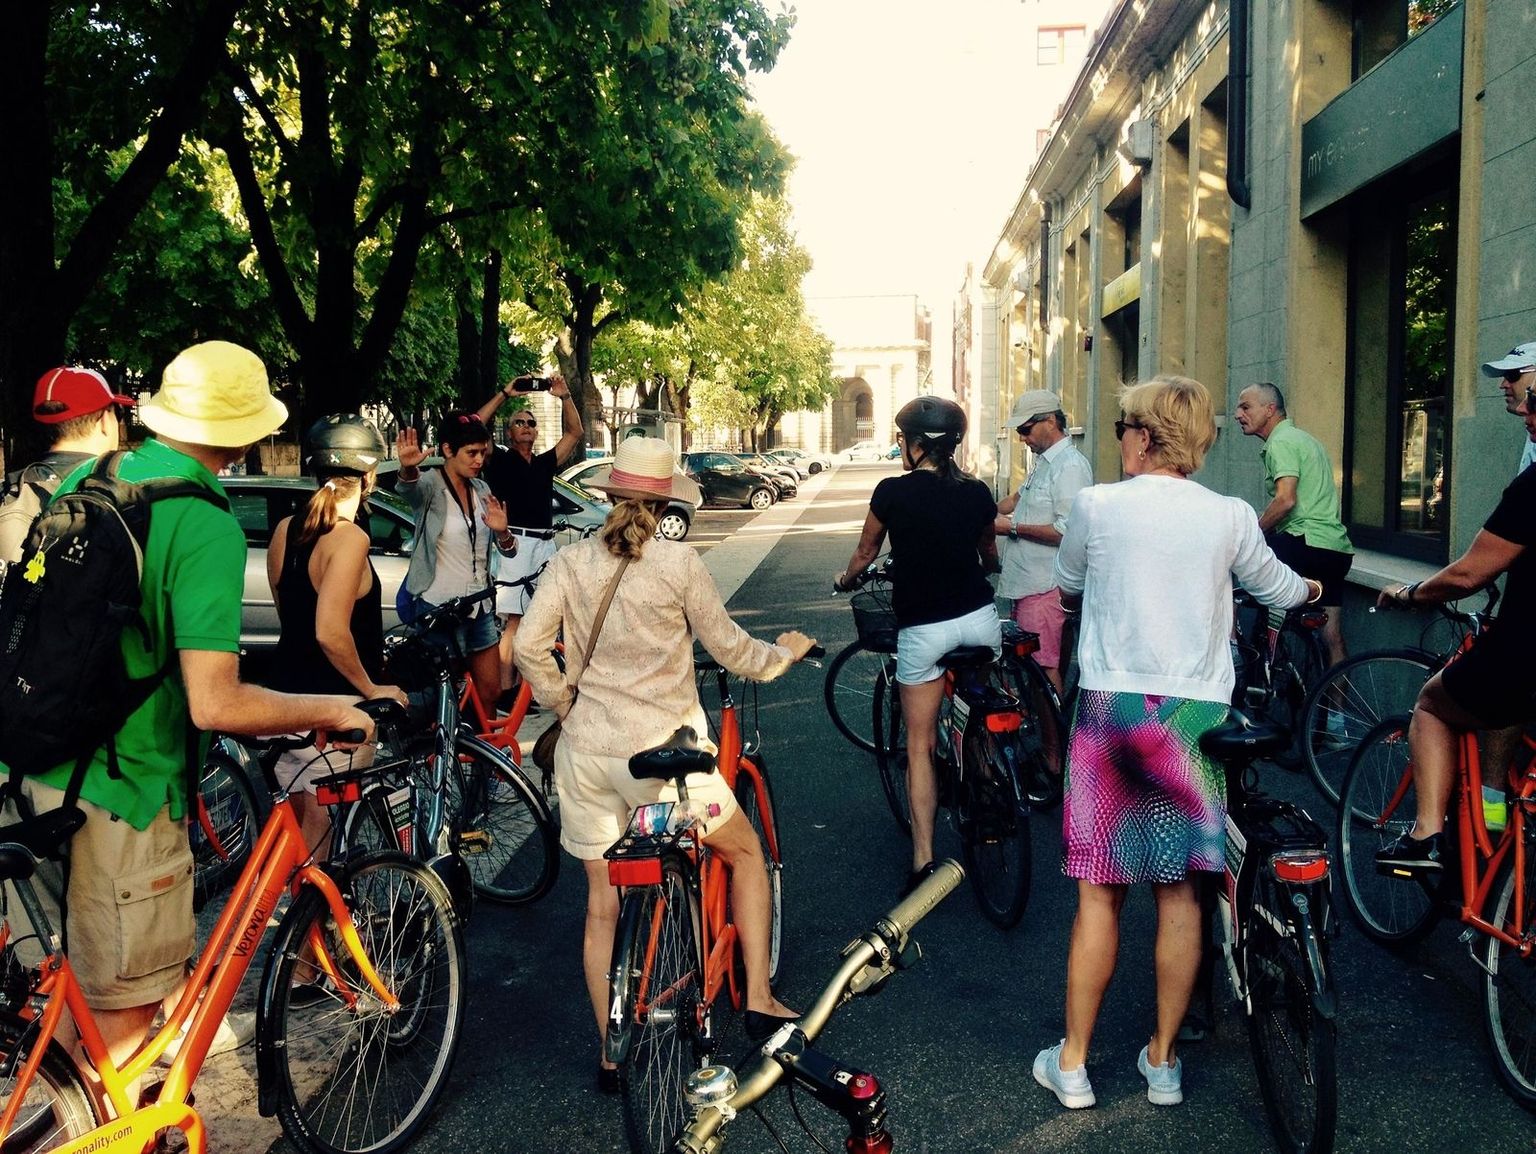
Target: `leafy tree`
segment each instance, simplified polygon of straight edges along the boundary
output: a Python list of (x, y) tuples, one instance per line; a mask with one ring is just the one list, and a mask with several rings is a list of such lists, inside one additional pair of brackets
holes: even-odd
[[(109, 0), (69, 4), (34, 1), (9, 6), (0, 47), (0, 134), (7, 148), (7, 205), (0, 217), (0, 423), (8, 456), (38, 448), (38, 432), (28, 417), (32, 387), (38, 375), (63, 359), (70, 324), (106, 271), (129, 229), (180, 153), (183, 137), (203, 119), (207, 96), (240, 0)], [(77, 201), (77, 228), (62, 230), (54, 201), (56, 180), (62, 180)], [(117, 162), (131, 146), (131, 160)]]

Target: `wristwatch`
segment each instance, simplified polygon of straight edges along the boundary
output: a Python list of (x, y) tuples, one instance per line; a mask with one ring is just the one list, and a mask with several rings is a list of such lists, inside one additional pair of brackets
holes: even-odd
[(1019, 538), (1017, 526), (1011, 526), (1007, 534), (1010, 540), (1017, 541)]

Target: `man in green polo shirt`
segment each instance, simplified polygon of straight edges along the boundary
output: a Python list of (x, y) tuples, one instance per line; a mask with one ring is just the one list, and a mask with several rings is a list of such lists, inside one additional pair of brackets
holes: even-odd
[(1340, 505), (1331, 462), (1322, 443), (1287, 420), (1283, 394), (1277, 386), (1268, 382), (1251, 385), (1240, 393), (1235, 417), (1245, 436), (1257, 436), (1265, 443), (1261, 453), (1265, 466), (1268, 503), (1259, 516), (1260, 526), (1276, 556), (1302, 576), (1322, 582), (1323, 594), (1320, 602), (1328, 618), (1323, 634), (1331, 666), (1347, 657), (1340, 624), (1343, 585), (1353, 560), (1353, 549), (1340, 517)]
[[(67, 847), (68, 870), (46, 861), (39, 865), (40, 894), (56, 927), (64, 930), (73, 969), (115, 1063), (121, 1066), (142, 1043), (162, 1000), (182, 987), (186, 960), (196, 951), (191, 884), (193, 867), (186, 829), (189, 728), (252, 734), (360, 729), (371, 735), (373, 725), (348, 696), (284, 695), (241, 682), (237, 665), (246, 547), (242, 529), (231, 513), (197, 497), (173, 497), (153, 504), (141, 580), (147, 641), (136, 629), (124, 629), (122, 644), (130, 677), (152, 676), (176, 654), (163, 681), (116, 735), (119, 776), (108, 773), (105, 751), (98, 751), (83, 780), (80, 804), (88, 819)], [(236, 345), (214, 340), (188, 348), (165, 368), (160, 391), (140, 407), (140, 421), (158, 435), (124, 458), (119, 475), (126, 481), (187, 478), (223, 495), (215, 475), (284, 423), (287, 409), (271, 395), (264, 366), (255, 355)], [(23, 781), (23, 795), (35, 813), (60, 807), (74, 762)], [(90, 469), (87, 463), (66, 478), (59, 492), (69, 492)]]

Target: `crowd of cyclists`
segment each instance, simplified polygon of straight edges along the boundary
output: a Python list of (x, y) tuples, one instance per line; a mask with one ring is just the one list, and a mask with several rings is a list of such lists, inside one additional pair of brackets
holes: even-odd
[[(1319, 483), (1315, 441), (1287, 425), (1281, 392), (1267, 383), (1244, 391), (1240, 427), (1265, 439), (1270, 504), (1263, 512), (1192, 482), (1217, 434), (1213, 398), (1200, 382), (1166, 374), (1123, 390), (1116, 429), (1123, 480), (1095, 485), (1053, 393), (1026, 393), (1013, 408), (1014, 427), (1038, 462), (1025, 485), (1000, 503), (955, 461), (967, 418), (955, 402), (922, 395), (896, 414), (902, 473), (879, 482), (838, 589), (888, 547), (896, 570), (897, 680), (906, 727), (911, 829), (909, 892), (934, 871), (935, 749), (945, 654), (960, 646), (1001, 647), (991, 576), (1000, 571), (1018, 622), (1042, 637), (1041, 663), (1059, 688), (1061, 621), (1080, 612), (1078, 696), (1067, 749), (1062, 864), (1079, 895), (1065, 972), (1065, 1036), (1035, 1057), (1033, 1077), (1068, 1109), (1095, 1105), (1085, 1060), (1119, 950), (1121, 913), (1130, 886), (1149, 883), (1156, 901), (1156, 1017), (1135, 1063), (1154, 1105), (1183, 1101), (1179, 1037), (1199, 971), (1203, 930), (1196, 876), (1222, 869), (1226, 785), (1198, 739), (1226, 718), (1235, 682), (1230, 652), (1234, 579), (1260, 603), (1282, 610), (1309, 603), (1330, 607), (1338, 659), (1337, 606), (1350, 546), (1336, 534), (1338, 495)], [(9, 775), (5, 821), (77, 801), (87, 817), (64, 859), (40, 874), (114, 1058), (128, 1058), (183, 982), (194, 949), (186, 824), (188, 760), (203, 753), (197, 734), (315, 732), (313, 746), (285, 754), (277, 775), (298, 798), (310, 847), (324, 849), (328, 816), (312, 798), (314, 777), (367, 762), (374, 725), (357, 701), (407, 698), (385, 671), (381, 590), (360, 522), (387, 449), (376, 427), (358, 414), (332, 414), (306, 432), (304, 467), (318, 484), (306, 507), (274, 528), (267, 568), (282, 627), (269, 687), (242, 682), (237, 664), (245, 542), (216, 476), (287, 420), (257, 356), (213, 340), (178, 354), (138, 418), (155, 436), (112, 462), (123, 481), (180, 478), (207, 492), (155, 502), (142, 553), (142, 625), (122, 633), (123, 662), (149, 689), (105, 747), (42, 772)], [(601, 533), (554, 554), (545, 525), (520, 524), (486, 478), (501, 454), (486, 423), (500, 396), (478, 412), (450, 412), (434, 433), (442, 464), (431, 469), (415, 429), (399, 432), (397, 489), (416, 515), (415, 547), (398, 606), (404, 620), (459, 597), (486, 592), (483, 606), (450, 628), (482, 702), (501, 700), (519, 675), (562, 726), (553, 761), (563, 846), (587, 869), (583, 970), (601, 1040), (618, 897), (602, 861), (637, 805), (676, 797), (675, 786), (630, 775), (631, 754), (707, 732), (693, 673), (693, 640), (731, 671), (762, 681), (781, 675), (816, 644), (799, 631), (756, 641), (732, 621), (695, 549), (657, 537), (656, 522), (674, 493), (675, 457), (664, 441), (632, 437), (591, 483), (614, 501)], [(1452, 601), (1507, 574), (1506, 611), (1489, 640), (1425, 685), (1409, 729), (1419, 808), (1416, 829), (1378, 856), (1384, 867), (1438, 871), (1458, 734), (1528, 721), (1536, 688), (1516, 650), (1527, 636), (1531, 471), (1517, 476), (1465, 554), (1428, 579), (1382, 592), (1382, 606)], [(746, 1033), (761, 1040), (797, 1017), (768, 984), (768, 885), (758, 841), (730, 793), (702, 774), (688, 789), (703, 816), (702, 836), (727, 864), (746, 970)], [(22, 479), (36, 507), (72, 490), (118, 442), (124, 398), (89, 369), (57, 368), (37, 383), (36, 419), (60, 429), (53, 453)], [(1536, 443), (1536, 342), (1483, 367), (1501, 380)], [(497, 607), (492, 591), (497, 574), (516, 573), (520, 551), (548, 562), (531, 600)], [(6, 538), (5, 582), (35, 581), (44, 568), (15, 532)], [(539, 491), (530, 423), (505, 473)], [(562, 381), (562, 441), (581, 431)], [(595, 1085), (614, 1092), (618, 1074), (600, 1057)], [(582, 661), (555, 662), (556, 639)], [(144, 901), (118, 901), (125, 887), (145, 890)]]

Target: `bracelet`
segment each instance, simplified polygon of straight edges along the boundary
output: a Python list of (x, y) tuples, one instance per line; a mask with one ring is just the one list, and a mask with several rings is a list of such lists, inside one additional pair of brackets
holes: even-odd
[(1321, 600), (1324, 591), (1322, 582), (1316, 579), (1305, 579), (1310, 591), (1314, 586), (1316, 591), (1308, 597), (1306, 604), (1314, 604)]
[(1402, 587), (1399, 591), (1399, 599), (1405, 604), (1412, 606), (1415, 602), (1415, 595), (1421, 582), (1417, 581)]

